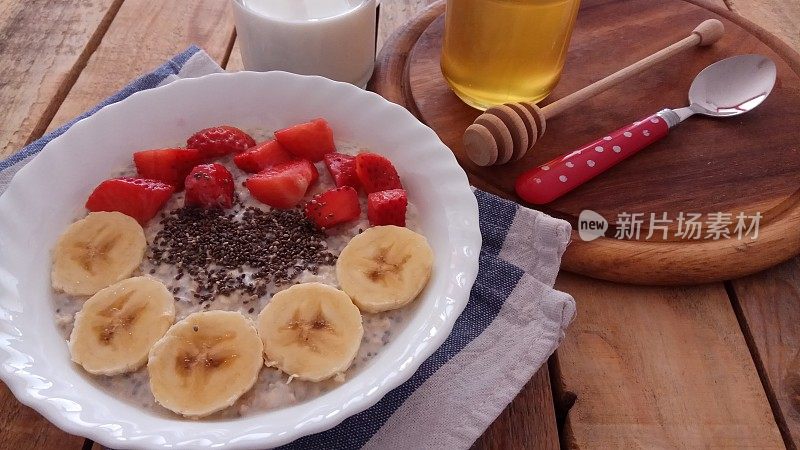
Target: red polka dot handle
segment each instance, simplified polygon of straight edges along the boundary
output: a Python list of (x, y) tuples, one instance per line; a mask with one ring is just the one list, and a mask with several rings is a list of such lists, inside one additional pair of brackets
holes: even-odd
[(606, 136), (566, 155), (560, 156), (538, 167), (521, 174), (517, 180), (515, 188), (518, 195), (527, 202), (534, 204), (545, 204), (557, 199), (653, 143), (668, 135), (669, 126), (663, 118), (656, 114), (617, 130)]

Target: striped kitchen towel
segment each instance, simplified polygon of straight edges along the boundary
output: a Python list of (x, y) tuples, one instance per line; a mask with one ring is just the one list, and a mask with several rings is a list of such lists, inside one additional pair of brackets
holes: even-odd
[[(575, 302), (569, 295), (553, 289), (561, 258), (568, 243), (571, 229), (569, 224), (479, 190), (474, 190), (478, 201), (483, 245), (481, 250), (478, 276), (467, 305), (444, 344), (429, 358), (409, 380), (389, 393), (374, 406), (345, 420), (334, 429), (302, 438), (290, 444), (285, 448), (456, 449), (470, 447), (555, 350), (563, 338), (565, 330), (575, 314)], [(4, 191), (14, 173), (38, 153), (49, 141), (62, 134), (78, 120), (92, 114), (104, 106), (122, 100), (134, 92), (158, 86), (179, 78), (195, 77), (222, 70), (209, 56), (197, 47), (191, 47), (152, 72), (141, 77), (91, 110), (27, 146), (20, 152), (0, 163), (0, 194)]]

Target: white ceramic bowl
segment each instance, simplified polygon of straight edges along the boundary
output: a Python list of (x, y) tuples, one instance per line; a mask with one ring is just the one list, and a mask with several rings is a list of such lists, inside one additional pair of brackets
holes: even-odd
[[(371, 406), (392, 389), (404, 382), (444, 341), (467, 302), (477, 271), (481, 241), (476, 200), (469, 188), (467, 178), (453, 156), (435, 134), (404, 109), (364, 90), (318, 77), (304, 77), (281, 72), (262, 73), (244, 72), (177, 81), (157, 89), (141, 92), (78, 123), (44, 148), (43, 152), (18, 173), (0, 200), (0, 377), (20, 401), (32, 407), (64, 431), (88, 437), (110, 447), (201, 447), (262, 448), (284, 444), (303, 436), (329, 429), (348, 417)], [(399, 170), (412, 202), (418, 206), (420, 226), (436, 253), (433, 276), (406, 328), (362, 370), (338, 388), (302, 404), (233, 420), (193, 421), (158, 415), (117, 399), (94, 385), (69, 358), (67, 347), (56, 328), (50, 280), (50, 251), (59, 234), (83, 211), (82, 206), (91, 190), (115, 168), (130, 163), (132, 151), (178, 144), (197, 129), (224, 123), (250, 128), (276, 129), (319, 116), (329, 120), (338, 140), (349, 141), (388, 156)]]

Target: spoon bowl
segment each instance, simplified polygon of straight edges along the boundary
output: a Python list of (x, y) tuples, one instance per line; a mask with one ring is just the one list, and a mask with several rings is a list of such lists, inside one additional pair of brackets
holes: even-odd
[[(697, 75), (691, 85), (689, 92), (689, 101), (692, 112), (717, 117), (727, 117), (739, 115), (751, 110), (763, 102), (769, 94), (774, 86), (777, 74), (777, 70), (774, 62), (765, 56), (757, 55), (739, 55), (719, 61), (707, 67)], [(676, 113), (681, 114), (677, 109)]]

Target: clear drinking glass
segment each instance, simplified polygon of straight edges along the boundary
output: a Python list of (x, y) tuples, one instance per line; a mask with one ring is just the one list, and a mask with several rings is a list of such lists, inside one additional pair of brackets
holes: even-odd
[(441, 63), (441, 67), (445, 78), (455, 93), (467, 104), (482, 110), (494, 105), (522, 101), (538, 101), (549, 95), (559, 79), (563, 67), (570, 38), (581, 0), (448, 0)]
[(376, 0), (232, 0), (235, 22), (245, 69), (257, 71), (281, 70), (306, 75), (320, 75), (334, 80), (348, 82), (364, 88), (371, 76), (375, 60)]

